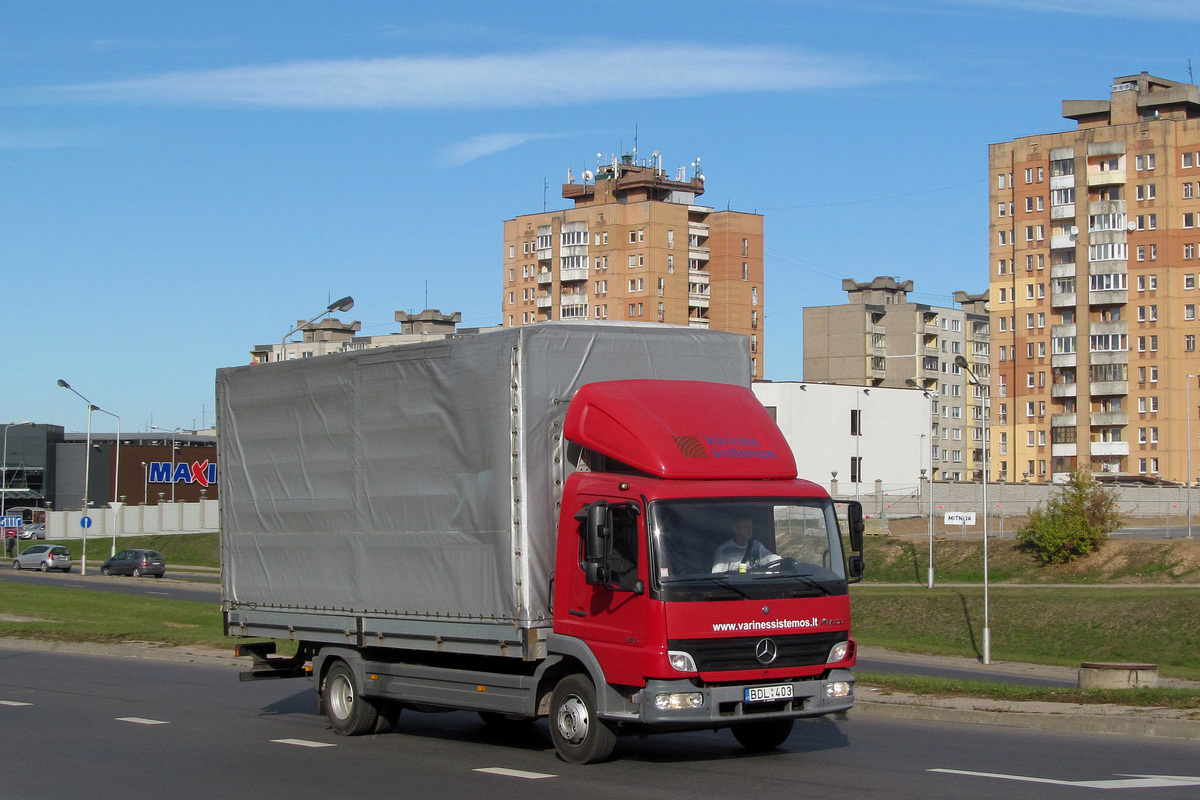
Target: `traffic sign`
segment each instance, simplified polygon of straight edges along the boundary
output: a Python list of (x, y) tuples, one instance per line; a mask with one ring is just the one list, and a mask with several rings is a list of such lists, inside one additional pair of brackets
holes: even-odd
[(80, 522), (81, 528), (85, 529), (91, 529), (93, 521), (91, 517), (85, 515), (81, 518)]
[(19, 515), (9, 515), (7, 516), (0, 517), (0, 528), (19, 528), (23, 527), (23, 518)]
[(975, 512), (946, 512), (944, 516), (945, 524), (964, 525), (974, 526), (976, 523), (976, 516)]

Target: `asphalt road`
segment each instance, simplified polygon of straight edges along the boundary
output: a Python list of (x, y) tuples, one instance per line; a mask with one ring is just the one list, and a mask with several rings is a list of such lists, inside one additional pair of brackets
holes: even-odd
[(804, 721), (780, 750), (756, 757), (745, 754), (727, 731), (621, 738), (613, 763), (581, 767), (566, 765), (555, 757), (544, 722), (509, 733), (495, 733), (469, 713), (424, 714), (405, 711), (397, 733), (369, 737), (338, 738), (316, 714), (312, 685), (302, 680), (239, 683), (236, 668), (0, 648), (0, 732), (10, 747), (0, 791), (5, 800), (122, 800), (168, 796), (175, 800), (205, 800), (232, 795), (331, 798), (456, 798), (486, 796), (491, 800), (548, 798), (681, 797), (697, 800), (737, 797), (954, 798), (958, 800), (1038, 800), (1089, 797), (1119, 781), (1136, 780), (1143, 788), (1120, 788), (1113, 796), (1194, 800), (1200, 785), (1200, 747), (1195, 742), (1102, 735), (1071, 735), (998, 727), (857, 717)]

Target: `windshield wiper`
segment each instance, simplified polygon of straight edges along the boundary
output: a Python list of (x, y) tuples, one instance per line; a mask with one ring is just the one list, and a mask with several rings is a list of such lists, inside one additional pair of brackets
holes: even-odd
[(718, 573), (710, 575), (699, 576), (695, 578), (690, 578), (687, 580), (693, 580), (717, 583), (723, 587), (733, 590), (744, 598), (749, 599), (750, 595), (748, 594), (731, 581), (724, 574)]
[(831, 595), (834, 593), (811, 575), (807, 574), (770, 573), (757, 575), (754, 579), (759, 581), (764, 580), (797, 579), (809, 586), (818, 589), (825, 595)]

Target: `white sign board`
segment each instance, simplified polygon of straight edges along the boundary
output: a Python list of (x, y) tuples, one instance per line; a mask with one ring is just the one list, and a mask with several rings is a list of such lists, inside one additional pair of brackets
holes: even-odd
[(972, 526), (976, 525), (976, 516), (975, 512), (946, 512), (944, 516), (945, 525), (967, 525)]

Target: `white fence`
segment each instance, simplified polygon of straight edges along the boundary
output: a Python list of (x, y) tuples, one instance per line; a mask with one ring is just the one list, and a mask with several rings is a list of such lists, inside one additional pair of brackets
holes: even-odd
[[(162, 503), (157, 505), (124, 505), (117, 509), (96, 507), (89, 510), (87, 514), (93, 524), (87, 529), (87, 538), (97, 538), (154, 534), (181, 534), (215, 532), (219, 531), (219, 514), (218, 499), (195, 502)], [(79, 510), (50, 511), (46, 515), (46, 530), (48, 539), (69, 539), (82, 538), (84, 529), (81, 524), (84, 512)]]

